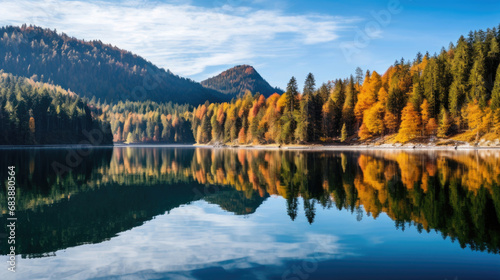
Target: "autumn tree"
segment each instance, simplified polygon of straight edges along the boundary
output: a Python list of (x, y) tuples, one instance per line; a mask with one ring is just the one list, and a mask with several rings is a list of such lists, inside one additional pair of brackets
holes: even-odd
[(385, 130), (384, 123), (384, 115), (385, 109), (382, 103), (378, 102), (370, 108), (364, 112), (363, 123), (366, 127), (370, 134), (374, 135), (378, 135), (383, 134), (384, 130)]
[(430, 117), (429, 106), (429, 102), (428, 104), (427, 99), (424, 99), (420, 107), (421, 108), (421, 112), (422, 126), (424, 132), (426, 132), (427, 125), (429, 121)]
[(479, 105), (479, 103), (476, 99), (474, 102), (467, 105), (465, 118), (466, 118), (469, 127), (472, 133), (476, 135), (476, 137), (475, 141), (477, 142), (482, 134), (486, 132), (487, 125), (485, 125), (485, 115), (487, 115), (487, 113), (482, 110)]
[(402, 119), (401, 126), (397, 135), (396, 140), (400, 142), (405, 143), (420, 136), (421, 132), (421, 119), (419, 115), (417, 110), (415, 110), (413, 103), (408, 103), (404, 108), (402, 112)]
[(348, 134), (346, 124), (344, 123), (341, 130), (341, 139), (340, 137), (341, 142), (345, 142), (347, 140)]
[(358, 121), (361, 121), (363, 117), (364, 111), (371, 107), (377, 100), (377, 94), (380, 89), (382, 85), (381, 77), (378, 73), (374, 71), (370, 78), (368, 70), (360, 92), (358, 96), (358, 100), (355, 106), (355, 114)]

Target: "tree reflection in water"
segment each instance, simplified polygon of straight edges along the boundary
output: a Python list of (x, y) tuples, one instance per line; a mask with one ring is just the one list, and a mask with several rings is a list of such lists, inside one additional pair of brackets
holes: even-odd
[[(323, 207), (354, 212), (359, 221), (366, 215), (376, 218), (383, 212), (394, 220), (396, 228), (404, 230), (407, 226), (416, 226), (420, 232), (435, 230), (466, 248), (497, 253), (500, 248), (500, 153), (496, 151), (405, 151), (317, 152), (270, 150), (186, 148), (135, 147), (125, 148), (117, 147), (113, 149), (94, 149), (79, 165), (59, 177), (50, 166), (55, 161), (64, 162), (68, 151), (53, 149), (1, 150), (0, 167), (15, 164), (18, 172), (17, 214), (20, 221), (18, 229), (19, 251), (24, 257), (36, 257), (80, 244), (101, 242), (184, 204), (203, 199), (237, 215), (253, 213), (269, 195), (281, 196), (288, 202), (285, 210), (293, 221), (297, 218), (299, 207), (303, 207), (308, 223), (314, 223), (316, 208)], [(7, 209), (2, 203), (0, 210), (5, 221)], [(6, 201), (6, 193), (4, 188), (0, 193), (0, 201)], [(1, 173), (3, 183), (7, 174)]]

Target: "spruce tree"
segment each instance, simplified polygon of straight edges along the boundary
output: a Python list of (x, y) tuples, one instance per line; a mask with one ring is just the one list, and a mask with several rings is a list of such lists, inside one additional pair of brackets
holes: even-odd
[(313, 74), (311, 73), (309, 73), (306, 78), (303, 91), (303, 95), (311, 95), (314, 93), (315, 89), (315, 79)]
[(453, 83), (451, 84), (449, 96), (449, 107), (450, 111), (454, 116), (458, 116), (465, 100), (466, 94), (469, 88), (468, 77), (469, 79), (470, 65), (471, 60), (470, 57), (470, 43), (466, 42), (464, 37), (462, 35), (458, 41), (451, 67), (451, 71), (453, 78)]
[(491, 109), (494, 110), (500, 109), (500, 64), (496, 72), (496, 76), (494, 86), (492, 91), (491, 100)]
[(486, 103), (489, 98), (487, 94), (486, 86), (484, 77), (485, 73), (485, 58), (481, 49), (479, 49), (475, 57), (473, 66), (471, 70), (470, 75), (469, 82), (470, 88), (468, 96), (468, 101), (473, 102), (474, 100), (478, 100), (481, 107), (483, 108), (487, 105)]

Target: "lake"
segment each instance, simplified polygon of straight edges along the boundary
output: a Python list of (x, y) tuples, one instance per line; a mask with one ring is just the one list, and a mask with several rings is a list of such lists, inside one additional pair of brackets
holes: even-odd
[(2, 184), (0, 199), (1, 223), (7, 225), (7, 166), (16, 165), (17, 196), (16, 273), (7, 272), (8, 249), (6, 228), (1, 229), (2, 266), (0, 279), (378, 279), (500, 279), (500, 150), (454, 151), (367, 150), (361, 151), (302, 151), (200, 148), (159, 146), (74, 149), (38, 148), (0, 150), (0, 177)]

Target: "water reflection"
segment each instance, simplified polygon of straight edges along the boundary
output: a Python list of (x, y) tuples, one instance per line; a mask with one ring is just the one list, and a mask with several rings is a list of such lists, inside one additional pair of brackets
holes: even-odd
[[(334, 208), (355, 213), (358, 220), (368, 217), (378, 218), (383, 212), (393, 220), (396, 228), (403, 230), (413, 225), (421, 232), (435, 230), (466, 248), (497, 253), (500, 248), (500, 153), (495, 151), (434, 151), (428, 152), (406, 151), (328, 152), (320, 152), (186, 148), (118, 148), (111, 149), (95, 149), (77, 166), (59, 176), (51, 167), (55, 162), (66, 163), (68, 154), (67, 150), (41, 149), (1, 151), (0, 166), (16, 164), (18, 172), (18, 252), (29, 258), (49, 255), (58, 250), (88, 243), (99, 243), (120, 233), (139, 226), (161, 214), (202, 199), (236, 215), (251, 214), (272, 194), (286, 199), (286, 208), (280, 209), (294, 221), (302, 210), (309, 224), (314, 224), (318, 208)], [(6, 220), (6, 207), (1, 203), (2, 221)], [(7, 201), (4, 188), (0, 194), (0, 201)]]

